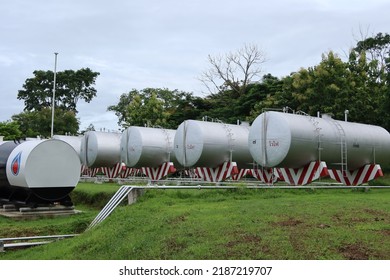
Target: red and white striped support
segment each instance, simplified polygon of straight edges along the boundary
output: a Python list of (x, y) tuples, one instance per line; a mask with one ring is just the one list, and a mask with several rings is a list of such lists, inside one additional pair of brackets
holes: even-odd
[(148, 177), (152, 180), (155, 181), (159, 180), (167, 175), (175, 172), (176, 170), (173, 163), (171, 162), (165, 162), (160, 166), (155, 168), (149, 167), (142, 167), (142, 173)]
[(339, 182), (348, 186), (355, 186), (363, 184), (367, 182), (383, 176), (383, 173), (379, 164), (368, 164), (356, 170), (352, 171), (344, 171), (344, 177), (341, 170), (329, 169), (329, 174), (331, 178)]
[(118, 177), (120, 173), (121, 173), (123, 169), (124, 163), (119, 162), (112, 167), (103, 167), (101, 168), (103, 173), (107, 176), (106, 177), (110, 179)]
[(95, 177), (98, 172), (99, 172), (101, 168), (100, 167), (96, 168), (90, 168), (86, 167), (83, 172), (83, 175), (85, 175), (89, 177)]
[(310, 183), (315, 180), (319, 179), (321, 177), (327, 176), (329, 175), (327, 167), (325, 162), (314, 161), (301, 168), (276, 168), (280, 179), (286, 182), (291, 185), (305, 185)]
[(227, 178), (234, 174), (238, 174), (238, 170), (236, 162), (225, 162), (219, 166), (215, 168), (203, 167), (198, 167), (196, 168), (197, 172), (201, 177), (204, 180), (210, 182), (218, 182), (223, 181)]
[(192, 179), (197, 179), (201, 178), (196, 169), (196, 168), (192, 169), (185, 169), (184, 172), (185, 176), (190, 177)]
[(231, 179), (237, 181), (243, 179), (241, 178), (251, 173), (251, 170), (249, 169), (239, 169), (237, 174), (231, 174)]
[(90, 177), (96, 177), (97, 173), (101, 172), (101, 168), (99, 167), (95, 168), (91, 168), (90, 171)]
[(88, 167), (87, 166), (82, 164), (81, 166), (81, 170), (80, 174), (83, 175), (84, 175), (86, 170)]
[(119, 176), (121, 178), (127, 178), (131, 176), (136, 176), (140, 171), (140, 170), (136, 168), (132, 168), (128, 167), (124, 166), (126, 167), (122, 167), (122, 171)]
[(272, 168), (254, 168), (250, 170), (250, 172), (253, 177), (262, 182), (267, 184), (271, 184), (275, 183), (278, 179), (278, 172), (276, 171)]

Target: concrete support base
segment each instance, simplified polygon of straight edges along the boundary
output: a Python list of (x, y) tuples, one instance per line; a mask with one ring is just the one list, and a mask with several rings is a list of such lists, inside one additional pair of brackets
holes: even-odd
[(129, 192), (128, 197), (128, 205), (130, 205), (136, 202), (139, 197), (142, 196), (145, 192), (145, 190), (143, 189), (134, 188)]
[(39, 217), (67, 216), (77, 214), (82, 212), (74, 209), (74, 206), (65, 206), (59, 205), (53, 206), (32, 208), (28, 207), (16, 208), (14, 205), (9, 204), (3, 205), (0, 209), (0, 216), (16, 219), (33, 219)]

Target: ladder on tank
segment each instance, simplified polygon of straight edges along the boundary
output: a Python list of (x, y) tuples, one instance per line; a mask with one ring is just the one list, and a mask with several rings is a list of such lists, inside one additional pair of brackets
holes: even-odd
[(220, 123), (223, 127), (225, 129), (228, 140), (228, 144), (230, 152), (230, 154), (229, 161), (231, 162), (233, 161), (232, 156), (233, 156), (234, 144), (235, 139), (233, 137), (234, 133), (233, 135), (232, 130), (229, 125), (225, 123), (218, 119), (216, 119), (216, 122)]
[[(297, 111), (296, 114), (306, 116), (314, 127), (314, 131), (316, 134), (318, 139), (317, 141), (318, 157), (318, 161), (321, 162), (321, 153), (323, 149), (321, 145), (321, 132), (322, 128), (319, 125), (319, 121), (314, 117), (302, 111)], [(336, 126), (337, 128), (342, 130), (344, 134), (344, 144), (345, 142), (345, 135), (344, 131), (341, 126), (337, 123)], [(337, 126), (338, 124), (339, 126), (338, 128)], [(346, 160), (345, 163), (346, 165)]]
[(318, 157), (318, 161), (322, 162), (321, 161), (321, 153), (323, 149), (321, 145), (321, 131), (322, 129), (319, 125), (319, 121), (315, 118), (311, 116), (307, 115), (308, 116), (310, 121), (314, 127), (314, 131), (316, 134), (318, 139), (317, 140)]
[(348, 167), (347, 169), (347, 148), (345, 131), (344, 130), (338, 121), (334, 121), (333, 119), (333, 123), (336, 127), (338, 131), (339, 137), (340, 135), (341, 162), (339, 163), (341, 167), (341, 172), (344, 178), (345, 177), (347, 176)]
[(232, 130), (229, 125), (226, 124), (221, 122), (222, 123), (224, 128), (226, 131), (228, 139), (228, 144), (230, 152), (230, 156), (229, 161), (232, 162), (233, 160), (233, 156), (234, 144), (235, 138), (234, 140)]

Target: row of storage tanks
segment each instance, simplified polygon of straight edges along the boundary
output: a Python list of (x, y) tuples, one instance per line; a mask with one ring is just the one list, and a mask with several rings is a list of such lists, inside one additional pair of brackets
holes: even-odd
[[(90, 168), (99, 167), (110, 167), (121, 161), (127, 166), (136, 168), (147, 167), (158, 167), (167, 162), (173, 162), (176, 168), (194, 167), (198, 166), (207, 167), (215, 167), (226, 161), (233, 160), (243, 167), (248, 168), (253, 163), (247, 144), (249, 126), (229, 125), (213, 122), (187, 120), (180, 125), (177, 130), (158, 128), (131, 126), (122, 133), (113, 133), (90, 131), (80, 138), (74, 138), (73, 144), (78, 146), (81, 162)], [(56, 136), (65, 141), (72, 140), (68, 137)]]
[(381, 127), (357, 123), (338, 121), (328, 118), (311, 117), (302, 115), (270, 111), (259, 115), (251, 126), (189, 120), (184, 121), (176, 130), (132, 126), (121, 133), (113, 133), (89, 131), (83, 137), (57, 136), (50, 140), (28, 141), (22, 143), (0, 142), (0, 198), (25, 192), (24, 196), (35, 196), (42, 200), (55, 200), (66, 196), (76, 185), (79, 179), (81, 166), (84, 165), (90, 168), (101, 167), (111, 167), (122, 162), (128, 167), (138, 168), (145, 167), (156, 168), (167, 162), (173, 162), (176, 169), (200, 167), (215, 168), (228, 161), (236, 163), (239, 169), (251, 168), (255, 165), (267, 168), (276, 167), (299, 168), (313, 161), (325, 161), (329, 168), (339, 169), (343, 162), (351, 170), (357, 169), (367, 164), (388, 164), (390, 157), (390, 134)]
[[(320, 160), (326, 162), (329, 168), (339, 169), (342, 162), (342, 156), (346, 156), (345, 163), (350, 171), (371, 163), (386, 164), (390, 161), (390, 134), (382, 127), (352, 122), (338, 121), (328, 117), (319, 118), (303, 115), (269, 111), (258, 116), (251, 126), (226, 124), (218, 122), (210, 122), (191, 120), (186, 120), (175, 130), (133, 126), (126, 129), (122, 134), (90, 131), (80, 138), (76, 138), (73, 145), (78, 152), (82, 163), (89, 167), (96, 167), (111, 166), (122, 161), (126, 166), (135, 168), (146, 167), (157, 167), (166, 162), (173, 162), (176, 168), (208, 167), (214, 168), (228, 161), (236, 162), (239, 169), (253, 168), (256, 164), (266, 168), (273, 167), (299, 168), (310, 162)], [(343, 155), (342, 144), (347, 154)]]

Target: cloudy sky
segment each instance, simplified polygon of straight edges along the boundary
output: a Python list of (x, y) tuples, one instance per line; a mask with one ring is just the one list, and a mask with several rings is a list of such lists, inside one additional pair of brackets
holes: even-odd
[(280, 77), (304, 67), (315, 66), (321, 59), (321, 54), (333, 50), (344, 58), (345, 52), (361, 38), (361, 34), (390, 33), (390, 0), (291, 0), (262, 1), (258, 0), (194, 0), (190, 1), (176, 0), (33, 0), (0, 0), (1, 7), (0, 28), (0, 121), (5, 121), (23, 110), (23, 102), (17, 99), (17, 93), (26, 79), (32, 77), (34, 70), (54, 70), (54, 52), (58, 52), (57, 72), (69, 69), (76, 70), (87, 67), (101, 73), (96, 82), (97, 97), (89, 104), (82, 101), (78, 103), (79, 116), (82, 130), (92, 122), (96, 129), (104, 128), (112, 130), (117, 129), (117, 117), (111, 112), (107, 112), (107, 106), (117, 104), (120, 95), (133, 89), (142, 89), (148, 87), (157, 87), (184, 90), (201, 96), (205, 89), (197, 78), (208, 67), (207, 56), (227, 53), (236, 50), (246, 44), (255, 44), (266, 53), (267, 61), (263, 67), (264, 72)]

